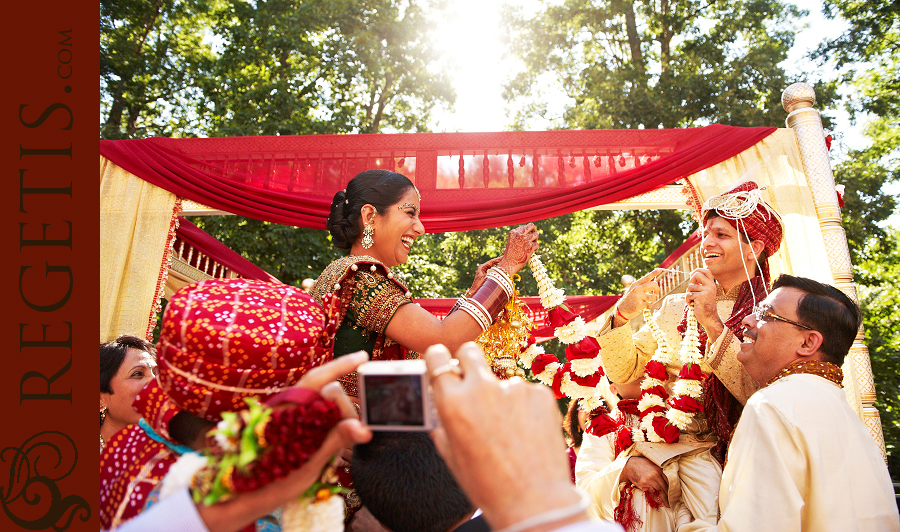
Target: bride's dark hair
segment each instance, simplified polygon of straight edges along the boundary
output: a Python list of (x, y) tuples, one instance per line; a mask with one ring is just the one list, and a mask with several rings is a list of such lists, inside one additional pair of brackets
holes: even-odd
[(398, 202), (410, 188), (414, 188), (413, 184), (407, 177), (395, 172), (377, 169), (364, 171), (358, 174), (347, 184), (347, 189), (335, 193), (327, 223), (327, 227), (332, 237), (332, 242), (335, 247), (342, 249), (350, 249), (362, 232), (363, 224), (360, 219), (362, 207), (367, 204), (374, 206), (379, 213), (384, 213), (388, 207)]

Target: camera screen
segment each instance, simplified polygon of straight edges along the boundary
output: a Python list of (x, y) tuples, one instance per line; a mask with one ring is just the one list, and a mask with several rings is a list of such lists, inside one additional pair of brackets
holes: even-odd
[(369, 425), (376, 426), (392, 425), (399, 426), (423, 426), (425, 422), (424, 417), (422, 379), (422, 375), (365, 375), (365, 407)]

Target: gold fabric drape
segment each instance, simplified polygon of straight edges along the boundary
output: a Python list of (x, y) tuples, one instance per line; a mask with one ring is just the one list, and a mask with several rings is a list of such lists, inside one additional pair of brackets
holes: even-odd
[(149, 339), (158, 304), (168, 269), (169, 249), (175, 229), (178, 201), (174, 194), (148, 183), (128, 172), (101, 156), (100, 164), (100, 342), (112, 340), (120, 334), (130, 334)]
[[(816, 211), (811, 190), (803, 168), (795, 132), (788, 128), (782, 128), (751, 148), (717, 165), (692, 175), (688, 179), (698, 195), (701, 202), (714, 195), (724, 192), (740, 181), (751, 179), (759, 185), (764, 199), (781, 214), (784, 225), (784, 238), (780, 250), (769, 260), (773, 280), (782, 273), (806, 277), (825, 283), (833, 285), (834, 281), (829, 264), (828, 254)], [(863, 418), (857, 375), (861, 370), (848, 356), (843, 368), (845, 393), (852, 408)]]

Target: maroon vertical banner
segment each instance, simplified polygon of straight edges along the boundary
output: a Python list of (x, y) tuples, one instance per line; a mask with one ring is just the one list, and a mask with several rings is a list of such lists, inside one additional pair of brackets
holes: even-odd
[(2, 121), (2, 215), (0, 275), (3, 296), (0, 334), (4, 340), (0, 378), (0, 402), (3, 414), (0, 435), (0, 530), (98, 531), (98, 423), (99, 209), (98, 179), (99, 97), (99, 2), (44, 0), (4, 3), (3, 37), (6, 62), (0, 105)]

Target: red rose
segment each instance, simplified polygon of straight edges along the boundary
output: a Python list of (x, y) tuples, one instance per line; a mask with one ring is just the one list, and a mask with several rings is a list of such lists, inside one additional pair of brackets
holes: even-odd
[(677, 442), (680, 436), (680, 431), (676, 426), (672, 424), (663, 416), (659, 416), (652, 420), (652, 425), (657, 434), (664, 439), (665, 442), (669, 443), (673, 443)]
[(678, 377), (686, 379), (701, 380), (705, 377), (701, 369), (699, 364), (685, 364), (679, 373)]
[(684, 412), (694, 413), (703, 411), (703, 406), (700, 402), (693, 398), (688, 396), (677, 396), (669, 399), (668, 404), (675, 408)]
[(650, 413), (664, 413), (665, 411), (665, 407), (656, 405), (658, 406), (652, 406), (640, 412), (640, 417), (644, 417)]
[(616, 422), (607, 414), (600, 414), (590, 420), (589, 425), (587, 428), (587, 432), (595, 436), (600, 437), (616, 430), (617, 426)]
[(558, 359), (554, 355), (548, 354), (541, 354), (536, 357), (533, 361), (531, 366), (531, 370), (534, 375), (538, 375), (544, 371), (548, 365), (554, 362), (558, 362)]
[(615, 443), (615, 453), (617, 455), (632, 445), (633, 442), (631, 430), (625, 426), (621, 426), (616, 430)]
[(562, 399), (565, 395), (561, 390), (561, 386), (564, 375), (568, 373), (570, 369), (570, 364), (566, 363), (558, 369), (556, 374), (554, 376), (551, 388), (552, 388), (554, 394), (556, 399)]
[(601, 368), (599, 371), (585, 377), (581, 377), (570, 371), (570, 379), (574, 382), (582, 386), (592, 388), (596, 387), (604, 373)]
[(658, 361), (654, 360), (650, 360), (645, 367), (645, 374), (649, 377), (663, 381), (667, 381), (669, 377), (667, 371), (666, 366)]
[(659, 385), (652, 387), (645, 390), (642, 393), (652, 394), (660, 397), (664, 400), (668, 398), (669, 394), (663, 386)]
[(548, 318), (550, 325), (556, 328), (568, 324), (574, 320), (578, 316), (576, 314), (564, 306), (560, 305), (550, 310), (548, 314)]
[(595, 357), (600, 351), (600, 347), (598, 341), (593, 337), (589, 336), (585, 336), (582, 340), (574, 344), (571, 344), (566, 347), (566, 356), (569, 360), (582, 359), (590, 359)]

